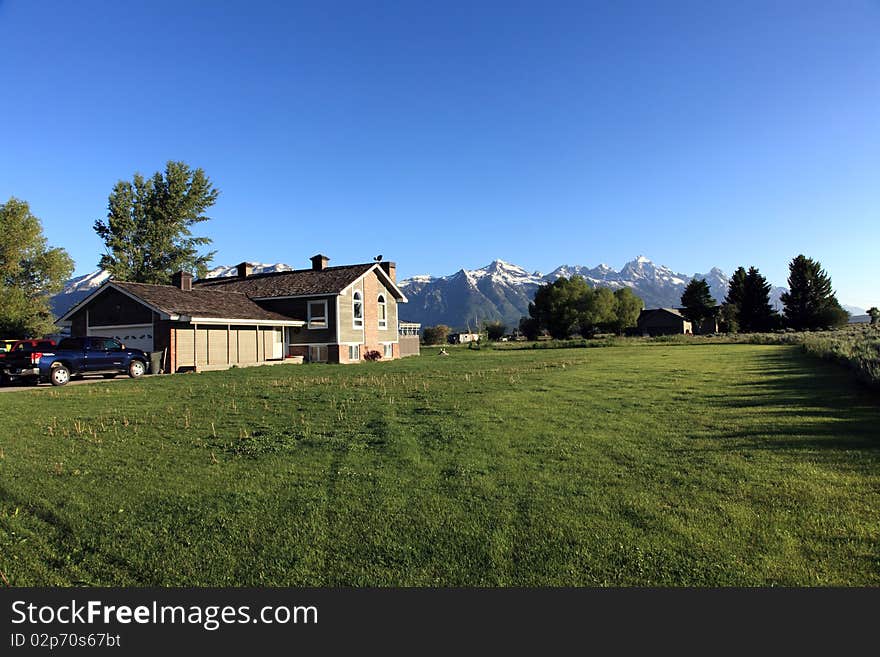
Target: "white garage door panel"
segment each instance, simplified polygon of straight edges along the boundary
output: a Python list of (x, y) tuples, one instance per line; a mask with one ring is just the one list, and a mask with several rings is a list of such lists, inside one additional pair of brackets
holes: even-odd
[(146, 325), (136, 325), (105, 327), (89, 327), (86, 335), (93, 336), (110, 337), (118, 340), (128, 347), (138, 349), (145, 351), (152, 351), (154, 343), (153, 327), (150, 323)]

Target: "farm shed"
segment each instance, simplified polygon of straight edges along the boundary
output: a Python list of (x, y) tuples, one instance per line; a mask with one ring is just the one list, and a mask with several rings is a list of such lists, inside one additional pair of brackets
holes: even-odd
[(654, 336), (692, 333), (692, 324), (678, 310), (670, 308), (642, 309), (637, 321), (638, 334), (648, 336)]

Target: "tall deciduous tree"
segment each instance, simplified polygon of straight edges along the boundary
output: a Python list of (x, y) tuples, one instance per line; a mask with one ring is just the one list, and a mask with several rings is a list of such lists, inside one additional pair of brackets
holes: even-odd
[(613, 330), (617, 319), (617, 302), (613, 292), (607, 288), (596, 288), (589, 291), (582, 302), (583, 312), (580, 327), (581, 334), (585, 337), (591, 337), (598, 331), (608, 331)]
[(635, 295), (630, 287), (623, 287), (615, 290), (614, 295), (616, 300), (615, 321), (613, 327), (614, 332), (621, 334), (628, 328), (636, 326), (638, 318), (644, 306), (642, 299)]
[(219, 193), (201, 168), (193, 169), (183, 162), (168, 161), (164, 173), (158, 172), (148, 179), (136, 173), (131, 181), (118, 181), (109, 197), (107, 220), (95, 220), (94, 229), (105, 244), (106, 252), (99, 261), (99, 266), (109, 271), (114, 278), (127, 281), (160, 284), (168, 284), (173, 273), (181, 269), (203, 277), (215, 252), (203, 253), (201, 248), (211, 243), (210, 238), (193, 236), (192, 227), (210, 219), (204, 213), (215, 203)]
[(540, 335), (541, 329), (537, 320), (534, 317), (522, 316), (519, 322), (519, 332), (529, 340), (537, 340), (538, 336)]
[(830, 277), (818, 261), (800, 254), (789, 263), (788, 291), (780, 295), (784, 306), (784, 315), (788, 325), (797, 330), (805, 330), (834, 327), (845, 324), (848, 320), (848, 314), (840, 305), (833, 291)]
[(529, 306), (529, 315), (537, 320), (539, 327), (547, 330), (553, 338), (564, 339), (581, 330), (582, 326), (587, 320), (587, 306), (591, 288), (581, 276), (572, 276), (571, 278), (561, 277), (555, 281), (541, 286), (536, 292), (534, 300)]
[[(529, 307), (530, 316), (534, 323), (527, 326), (533, 334), (546, 329), (555, 339), (566, 339), (576, 332), (588, 338), (600, 330), (622, 332), (626, 327), (634, 325), (643, 306), (642, 300), (634, 295), (628, 287), (613, 292), (607, 288), (592, 288), (580, 275), (569, 278), (561, 277), (555, 281), (541, 286), (537, 291), (533, 302)], [(521, 331), (525, 324), (521, 320)]]
[(73, 270), (73, 262), (64, 249), (49, 247), (43, 233), (40, 220), (32, 214), (27, 203), (14, 197), (0, 206), (0, 293), (0, 337), (40, 337), (53, 331), (54, 326), (49, 301), (49, 296), (60, 291)]
[(694, 278), (687, 285), (681, 297), (682, 311), (683, 316), (694, 324), (698, 325), (705, 320), (715, 315), (716, 300), (712, 296), (708, 285), (704, 279), (698, 279)]

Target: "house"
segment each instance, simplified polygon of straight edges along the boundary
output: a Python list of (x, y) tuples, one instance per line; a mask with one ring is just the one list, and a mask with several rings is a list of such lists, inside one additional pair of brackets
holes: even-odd
[(181, 271), (173, 277), (172, 285), (152, 285), (109, 280), (57, 320), (69, 323), (72, 336), (105, 335), (118, 338), (127, 345), (149, 351), (164, 351), (164, 371), (219, 369), (240, 365), (278, 362), (290, 357), (299, 357), (308, 362), (352, 363), (364, 360), (365, 354), (376, 350), (384, 360), (401, 357), (397, 306), (407, 300), (396, 284), (396, 264), (388, 261), (330, 267), (326, 256), (319, 254), (311, 258), (311, 268), (254, 275), (249, 263), (238, 264), (237, 276), (194, 281), (192, 275)]
[(642, 309), (637, 321), (637, 334), (647, 336), (654, 336), (692, 333), (692, 323), (683, 316), (679, 310), (671, 308), (658, 308), (654, 309)]
[(682, 309), (666, 308), (646, 309), (642, 310), (637, 321), (636, 335), (651, 336), (681, 334), (710, 334), (719, 332), (719, 308), (716, 307), (714, 315), (696, 324), (686, 319), (682, 313)]

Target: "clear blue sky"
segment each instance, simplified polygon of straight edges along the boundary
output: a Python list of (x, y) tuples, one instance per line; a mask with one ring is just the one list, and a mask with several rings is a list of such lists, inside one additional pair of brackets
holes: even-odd
[(68, 248), (81, 274), (93, 270), (103, 247), (90, 227), (106, 213), (107, 196), (116, 180), (161, 169), (170, 158), (204, 168), (222, 194), (203, 230), (215, 240), (218, 265), (248, 260), (306, 266), (308, 257), (321, 250), (336, 264), (368, 260), (378, 253), (398, 262), (401, 276), (478, 267), (497, 257), (542, 272), (563, 263), (620, 266), (640, 253), (684, 273), (755, 264), (776, 284), (784, 284), (788, 259), (800, 252), (819, 259), (831, 274), (842, 303), (880, 305), (876, 274), (880, 227), (880, 4), (875, 0), (765, 2), (342, 2), (286, 3), (132, 2), (45, 2), (0, 0), (0, 199), (14, 195), (30, 202), (51, 243)]

